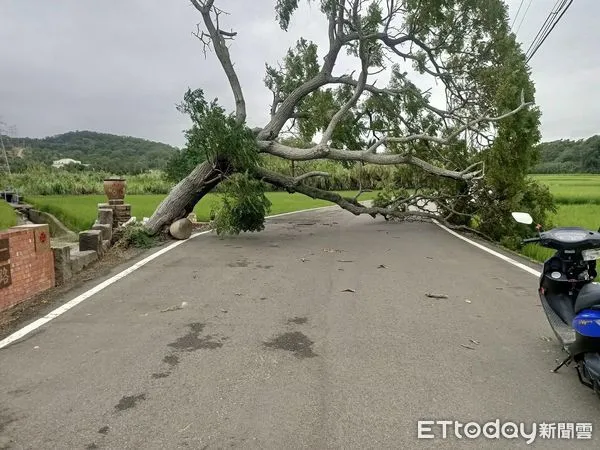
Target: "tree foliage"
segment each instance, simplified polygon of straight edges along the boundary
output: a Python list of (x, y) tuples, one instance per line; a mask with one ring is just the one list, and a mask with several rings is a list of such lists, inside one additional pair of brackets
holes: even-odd
[(236, 173), (224, 182), (225, 187), (221, 205), (212, 211), (213, 221), (217, 234), (237, 234), (244, 232), (262, 231), (264, 227), (264, 219), (270, 210), (271, 202), (265, 195), (265, 184), (246, 173)]
[(532, 172), (537, 173), (600, 173), (600, 136), (596, 135), (587, 139), (577, 140), (560, 140), (542, 143), (537, 147), (540, 155), (538, 163), (533, 167)]
[(169, 160), (166, 170), (168, 177), (174, 181), (179, 181), (183, 178), (197, 165), (207, 160), (213, 162), (218, 160), (225, 159), (237, 170), (245, 170), (250, 169), (258, 162), (258, 154), (255, 137), (250, 129), (243, 124), (238, 123), (232, 114), (227, 114), (224, 108), (218, 105), (216, 98), (210, 102), (206, 100), (203, 89), (189, 90), (185, 93), (183, 102), (177, 107), (180, 112), (188, 115), (192, 122), (192, 127), (186, 131), (187, 146)]
[[(535, 91), (523, 53), (510, 31), (506, 6), (501, 0), (320, 0), (319, 7), (327, 22), (325, 48), (301, 36), (277, 65), (267, 64), (264, 81), (272, 96), (269, 122), (251, 132), (245, 125), (247, 113), (242, 84), (238, 78), (227, 41), (236, 37), (236, 32), (223, 30), (223, 13), (212, 0), (191, 0), (202, 17), (206, 31), (197, 34), (203, 45), (213, 48), (235, 98), (235, 114), (228, 115), (216, 105), (188, 98), (195, 107), (186, 111), (201, 118), (188, 135), (188, 153), (196, 163), (210, 150), (217, 150), (243, 174), (248, 192), (257, 192), (252, 203), (260, 204), (260, 191), (249, 185), (249, 176), (282, 189), (332, 201), (355, 214), (404, 218), (425, 200), (435, 201), (439, 212), (417, 211), (421, 217), (434, 217), (454, 227), (476, 226), (479, 232), (499, 237), (515, 233), (510, 217), (511, 209), (528, 207), (543, 221), (550, 199), (542, 189), (525, 178), (537, 157), (535, 145), (539, 139), (539, 112), (534, 106)], [(314, 186), (316, 181), (331, 178), (330, 172), (318, 170), (296, 173), (299, 165), (321, 160), (353, 170), (373, 166), (394, 167), (394, 173), (381, 178), (379, 186), (384, 191), (374, 206), (369, 207)], [(275, 16), (282, 30), (288, 31), (301, 0), (275, 0)], [(343, 52), (354, 64), (354, 71), (338, 71), (338, 59)], [(238, 205), (223, 215), (240, 219), (236, 212), (244, 210)], [(244, 159), (252, 153), (277, 159)], [(265, 167), (265, 161), (280, 163), (280, 170)], [(225, 137), (231, 140), (226, 148), (221, 145)], [(211, 122), (219, 131), (208, 129)], [(263, 208), (246, 208), (257, 212)]]

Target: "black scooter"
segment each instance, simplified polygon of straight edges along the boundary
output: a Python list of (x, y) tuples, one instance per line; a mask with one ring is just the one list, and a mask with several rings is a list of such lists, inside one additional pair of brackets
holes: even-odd
[[(596, 268), (596, 260), (600, 258), (600, 232), (591, 231), (578, 227), (559, 227), (544, 232), (538, 227), (538, 237), (526, 239), (522, 243), (536, 243), (544, 247), (556, 250), (555, 254), (545, 261), (539, 284), (539, 295), (543, 308), (551, 327), (568, 356), (551, 372), (557, 372), (561, 367), (574, 362), (580, 382), (593, 390), (600, 398), (600, 283), (593, 282), (597, 275)], [(511, 214), (517, 222), (529, 225), (534, 221), (528, 213), (515, 212)]]

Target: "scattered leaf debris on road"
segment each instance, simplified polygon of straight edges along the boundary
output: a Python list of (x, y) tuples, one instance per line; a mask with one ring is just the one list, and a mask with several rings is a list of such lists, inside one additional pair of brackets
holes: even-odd
[(189, 304), (186, 302), (182, 302), (182, 304), (178, 306), (175, 306), (161, 310), (160, 313), (169, 312), (180, 310), (186, 307)]
[(444, 294), (440, 294), (428, 293), (425, 295), (430, 298), (441, 299), (448, 299), (448, 296)]

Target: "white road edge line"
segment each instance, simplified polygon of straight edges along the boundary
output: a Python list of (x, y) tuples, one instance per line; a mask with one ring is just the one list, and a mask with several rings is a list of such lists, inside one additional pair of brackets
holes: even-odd
[[(52, 311), (43, 317), (22, 328), (0, 341), (0, 349), (1, 349), (29, 334), (43, 325), (58, 317), (104, 289), (137, 270), (153, 260), (186, 242), (197, 237), (212, 232), (209, 230), (193, 234), (188, 240), (177, 241), (158, 251), (152, 254), (117, 274), (76, 297)], [(306, 209), (278, 214), (265, 217), (268, 219), (331, 208), (337, 208), (337, 205)]]
[(465, 237), (443, 225), (438, 222), (437, 220), (433, 219), (434, 223), (441, 228), (452, 235), (472, 245), (517, 267), (537, 277), (541, 277), (541, 273), (538, 271), (507, 256), (493, 250), (483, 245), (473, 241)]

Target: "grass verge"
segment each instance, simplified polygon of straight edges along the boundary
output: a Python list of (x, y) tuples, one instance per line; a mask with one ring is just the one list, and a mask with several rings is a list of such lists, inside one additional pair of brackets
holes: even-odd
[[(27, 197), (26, 201), (38, 208), (54, 215), (73, 231), (82, 231), (92, 226), (97, 216), (97, 204), (108, 202), (104, 195), (83, 195), (81, 196), (35, 196)], [(290, 194), (286, 192), (270, 192), (266, 195), (272, 203), (270, 214), (272, 215), (312, 208), (332, 205), (332, 203), (322, 200), (315, 200), (302, 194)], [(150, 217), (156, 208), (164, 198), (164, 195), (127, 195), (125, 201), (132, 205), (132, 215), (140, 220), (144, 217)], [(209, 194), (199, 202), (194, 211), (200, 221), (208, 221), (213, 207), (218, 206), (220, 199), (220, 194)], [(376, 192), (369, 192), (361, 195), (360, 200), (366, 200), (375, 198)], [(350, 196), (357, 195), (352, 191), (341, 191), (340, 194)]]
[(9, 204), (3, 200), (0, 200), (0, 231), (7, 229), (13, 226), (17, 225), (17, 215), (13, 208)]

